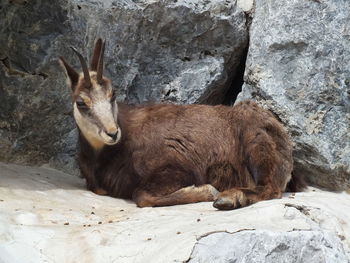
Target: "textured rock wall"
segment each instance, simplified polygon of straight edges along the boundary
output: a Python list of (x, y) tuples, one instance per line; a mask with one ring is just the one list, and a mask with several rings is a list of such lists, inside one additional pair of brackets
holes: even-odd
[(76, 132), (71, 113), (70, 95), (65, 83), (65, 77), (57, 62), (57, 56), (62, 55), (79, 70), (79, 65), (68, 46), (76, 46), (85, 56), (89, 56), (96, 39), (100, 37), (107, 39), (106, 56), (106, 75), (112, 79), (120, 100), (133, 103), (152, 101), (161, 101), (177, 103), (221, 103), (229, 89), (239, 63), (248, 43), (248, 34), (244, 12), (237, 6), (235, 1), (216, 0), (208, 1), (149, 1), (106, 1), (98, 0), (82, 1), (74, 0), (36, 1), (1, 1), (0, 16), (0, 122), (0, 160), (37, 164), (50, 161), (51, 165), (70, 172), (74, 167), (74, 158), (76, 142)]
[[(243, 90), (238, 99), (253, 99), (274, 112), (287, 127), (294, 140), (295, 173), (304, 174), (311, 183), (334, 190), (350, 189), (350, 29), (349, 25), (350, 7), (347, 0), (326, 0), (318, 1), (256, 0), (253, 8), (253, 0), (228, 1), (224, 0), (176, 0), (107, 1), (97, 0), (82, 1), (76, 0), (42, 1), (9, 1), (1, 0), (0, 8), (0, 160), (34, 164), (48, 163), (69, 172), (73, 171), (76, 145), (76, 130), (71, 113), (70, 92), (66, 86), (64, 75), (57, 62), (57, 56), (62, 55), (78, 69), (80, 65), (68, 46), (75, 46), (88, 58), (97, 37), (107, 38), (106, 61), (106, 75), (112, 78), (119, 100), (134, 103), (153, 101), (180, 103), (210, 103), (232, 102), (243, 81), (236, 77), (245, 70)], [(248, 57), (245, 64), (245, 53), (250, 35)]]
[(55, 59), (59, 53), (67, 54), (67, 48), (63, 43), (67, 40), (62, 36), (69, 33), (69, 26), (65, 23), (67, 19), (67, 10), (62, 8), (62, 1), (1, 1), (0, 18), (0, 110), (0, 160), (33, 163), (40, 163), (47, 162), (51, 158), (61, 159), (64, 163), (60, 166), (70, 170), (73, 166), (71, 155), (74, 156), (76, 139), (73, 135), (74, 123), (71, 116), (70, 95), (64, 83), (63, 76)]
[(245, 84), (238, 100), (250, 98), (258, 101), (267, 108), (271, 109), (285, 124), (293, 137), (295, 145), (294, 157), (295, 163), (295, 173), (305, 174), (311, 183), (330, 189), (349, 189), (350, 185), (350, 30), (349, 22), (350, 14), (350, 3), (345, 0), (333, 0), (311, 1), (297, 0), (293, 1), (283, 0), (256, 0), (254, 16), (250, 29), (250, 42), (245, 74)]

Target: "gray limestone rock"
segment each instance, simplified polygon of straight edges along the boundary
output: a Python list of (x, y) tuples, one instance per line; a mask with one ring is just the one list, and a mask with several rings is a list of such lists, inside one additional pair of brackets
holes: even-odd
[(346, 193), (334, 193), (312, 188), (307, 191), (293, 194), (284, 194), (282, 198), (259, 202), (245, 208), (228, 211), (216, 211), (211, 202), (205, 202), (168, 207), (140, 208), (133, 202), (107, 196), (97, 195), (86, 189), (84, 180), (52, 169), (0, 163), (0, 262), (12, 263), (27, 262), (31, 259), (36, 262), (82, 262), (155, 263), (182, 262), (291, 263), (349, 263), (350, 255), (350, 195)]
[(73, 0), (45, 1), (4, 1), (0, 5), (0, 160), (37, 164), (49, 162), (53, 166), (71, 172), (74, 167), (74, 160), (76, 139), (70, 101), (70, 92), (66, 86), (64, 74), (57, 62), (58, 56), (63, 55), (75, 68), (79, 69), (79, 64), (69, 47), (74, 46), (88, 58), (97, 38), (101, 37), (107, 39), (106, 56), (106, 75), (112, 79), (120, 101), (139, 103), (156, 101), (178, 103), (207, 103), (214, 104), (222, 102), (229, 88), (248, 41), (245, 13), (237, 5), (236, 1), (216, 0), (207, 1), (171, 0), (110, 1), (94, 0), (85, 1)]
[(350, 6), (347, 0), (296, 1), (280, 0), (256, 0), (252, 23), (250, 29), (250, 43), (245, 74), (245, 83), (238, 100), (247, 99), (253, 99), (274, 112), (287, 127), (294, 140), (295, 146), (294, 156), (295, 164), (295, 173), (304, 174), (311, 183), (323, 187), (334, 190), (350, 189), (350, 183), (350, 28), (349, 24), (350, 12)]
[(250, 230), (231, 234), (223, 232), (215, 233), (202, 238), (196, 243), (189, 261), (187, 261), (192, 263), (219, 262), (225, 263), (242, 262), (247, 262), (262, 263), (266, 262), (273, 263), (279, 263), (283, 262), (294, 263), (346, 263), (350, 262), (348, 257), (339, 238), (332, 233), (328, 233), (323, 231), (304, 231), (276, 232), (265, 230), (258, 230), (256, 231)]

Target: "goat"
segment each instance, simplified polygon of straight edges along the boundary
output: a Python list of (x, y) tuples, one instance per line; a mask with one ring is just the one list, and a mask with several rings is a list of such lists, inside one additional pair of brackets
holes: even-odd
[[(90, 71), (83, 57), (76, 49), (72, 48), (80, 61), (83, 72), (79, 74), (60, 56), (60, 62), (67, 76), (72, 92), (74, 117), (79, 131), (79, 165), (82, 176), (86, 178), (87, 188), (98, 194), (133, 200), (140, 207), (175, 205), (207, 201), (214, 201), (213, 206), (223, 210), (235, 209), (249, 205), (261, 200), (280, 198), (292, 176), (293, 162), (291, 141), (285, 129), (270, 112), (258, 106), (255, 102), (247, 101), (239, 103), (235, 106), (183, 105), (162, 104), (146, 105), (129, 105), (116, 102), (115, 95), (110, 80), (103, 75), (103, 60), (105, 43), (99, 38), (95, 44)], [(303, 182), (294, 177), (293, 184), (294, 190), (300, 190), (304, 187)]]

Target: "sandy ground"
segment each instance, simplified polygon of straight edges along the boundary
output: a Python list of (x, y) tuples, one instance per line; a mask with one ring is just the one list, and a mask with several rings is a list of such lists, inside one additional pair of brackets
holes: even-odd
[(312, 188), (305, 192), (296, 194), (286, 193), (282, 199), (261, 202), (246, 208), (230, 211), (218, 211), (209, 203), (204, 203), (158, 208), (138, 208), (130, 201), (95, 195), (84, 188), (84, 180), (52, 169), (22, 166), (0, 163), (0, 262), (148, 262), (182, 262), (188, 260), (195, 244), (202, 237), (215, 232), (225, 232), (234, 233), (247, 229), (281, 231), (316, 230), (320, 229), (334, 233), (341, 239), (345, 250), (349, 254), (350, 240), (350, 195), (346, 193), (331, 193)]

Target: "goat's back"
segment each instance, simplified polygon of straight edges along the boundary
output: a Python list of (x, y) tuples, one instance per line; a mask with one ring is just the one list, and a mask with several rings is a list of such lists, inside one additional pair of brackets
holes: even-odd
[(272, 144), (273, 151), (265, 154), (278, 157), (282, 163), (280, 173), (284, 174), (279, 183), (283, 188), (289, 179), (292, 167), (291, 150), (291, 145), (287, 134), (283, 127), (270, 112), (263, 109), (253, 102), (242, 102), (235, 106), (179, 105), (153, 105), (130, 108), (129, 106), (120, 105), (119, 119), (122, 132), (122, 142), (132, 155), (134, 168), (141, 177), (146, 177), (165, 169), (172, 169), (175, 177), (177, 172), (190, 174), (185, 178), (179, 178), (183, 185), (194, 184), (213, 183), (219, 190), (239, 184), (245, 186), (254, 184), (257, 179), (249, 173), (246, 164), (246, 149), (253, 146), (255, 138), (262, 137)]

